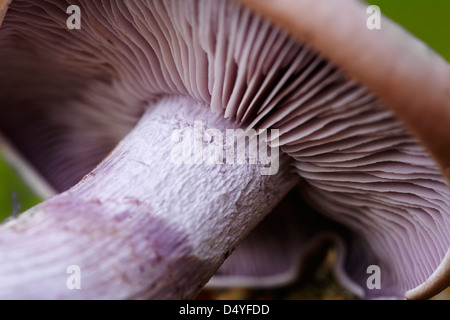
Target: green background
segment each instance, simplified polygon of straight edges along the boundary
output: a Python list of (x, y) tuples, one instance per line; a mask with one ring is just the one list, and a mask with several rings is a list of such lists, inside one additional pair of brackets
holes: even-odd
[(0, 153), (0, 221), (11, 215), (13, 211), (12, 200), (12, 196), (15, 192), (17, 201), (19, 202), (21, 207), (20, 210), (21, 212), (40, 202), (42, 200), (32, 192), (22, 181), (15, 171), (11, 169), (5, 161), (1, 151)]
[(450, 61), (450, 0), (376, 0), (372, 1), (367, 1), (371, 4), (379, 6), (383, 14), (389, 17), (403, 26), (417, 37), (423, 40), (436, 51), (440, 53), (448, 61)]

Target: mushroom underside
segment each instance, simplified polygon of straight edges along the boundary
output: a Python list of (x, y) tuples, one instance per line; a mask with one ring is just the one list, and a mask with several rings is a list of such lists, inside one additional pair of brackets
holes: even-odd
[[(289, 165), (301, 178), (300, 188), (304, 200), (320, 214), (345, 228), (340, 263), (336, 268), (337, 277), (354, 292), (363, 297), (404, 297), (406, 292), (425, 282), (442, 263), (450, 245), (450, 192), (436, 165), (424, 149), (404, 127), (372, 94), (304, 44), (232, 1), (190, 0), (182, 1), (113, 1), (13, 0), (0, 30), (0, 130), (59, 192), (68, 190), (88, 174), (132, 129), (147, 111), (166, 99), (188, 99), (199, 108), (207, 108), (227, 119), (231, 127), (265, 130), (278, 129), (280, 150), (292, 159)], [(297, 245), (282, 244), (287, 254), (278, 256), (281, 267), (259, 270), (268, 263), (254, 263), (248, 271), (233, 266), (251, 266), (245, 255), (230, 258), (216, 279), (246, 279), (252, 283), (294, 269), (301, 259), (286, 259), (298, 256)], [(68, 30), (66, 9), (70, 5), (79, 5), (82, 13), (82, 29)], [(382, 273), (380, 290), (367, 288), (368, 266), (378, 265)], [(308, 220), (299, 212), (297, 232), (308, 230)], [(261, 241), (255, 240), (253, 246), (270, 257), (270, 247), (257, 245)], [(314, 236), (293, 238), (291, 243), (302, 244)], [(314, 228), (318, 235), (331, 232), (328, 226)]]

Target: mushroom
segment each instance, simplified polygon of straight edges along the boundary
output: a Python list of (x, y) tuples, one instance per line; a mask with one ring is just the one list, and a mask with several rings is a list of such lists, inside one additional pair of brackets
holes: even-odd
[[(449, 286), (450, 192), (445, 180), (450, 176), (450, 154), (446, 146), (450, 122), (449, 99), (450, 72), (446, 62), (385, 18), (382, 31), (365, 29), (365, 8), (360, 2), (345, 0), (326, 1), (241, 1), (269, 20), (238, 3), (224, 0), (145, 1), (75, 0), (82, 13), (82, 29), (70, 30), (66, 27), (68, 0), (15, 0), (0, 2), (0, 17), (5, 16), (0, 31), (0, 131), (59, 194), (0, 226), (0, 298), (77, 299), (193, 298), (235, 249), (293, 188), (300, 188), (304, 201), (333, 223), (313, 225), (319, 238), (335, 242), (340, 254), (335, 269), (338, 279), (357, 295), (368, 298), (391, 297), (426, 298)], [(230, 145), (219, 141), (230, 132), (257, 133), (258, 149), (270, 148), (273, 156), (280, 147), (282, 152), (269, 163), (253, 159), (250, 148), (237, 155), (244, 161), (232, 164), (219, 163), (237, 145), (233, 135)], [(368, 267), (377, 265), (382, 273), (380, 290), (366, 287)], [(195, 154), (175, 159), (173, 155), (180, 140), (193, 142)], [(76, 290), (68, 290), (71, 270), (81, 271)], [(299, 231), (308, 229), (309, 215), (298, 211)], [(201, 162), (207, 155), (205, 148), (216, 156), (211, 163)], [(287, 259), (286, 265), (296, 265), (301, 259)], [(296, 246), (286, 245), (289, 254)]]

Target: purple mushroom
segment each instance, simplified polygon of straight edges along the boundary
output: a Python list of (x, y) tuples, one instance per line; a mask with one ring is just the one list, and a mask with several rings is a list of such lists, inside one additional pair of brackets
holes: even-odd
[[(149, 1), (81, 0), (8, 0), (0, 2), (0, 132), (46, 182), (52, 197), (18, 217), (10, 219), (0, 226), (0, 298), (28, 299), (165, 299), (192, 298), (214, 277), (210, 284), (222, 285), (240, 281), (252, 285), (278, 285), (294, 279), (299, 264), (326, 243), (334, 242), (340, 255), (334, 270), (342, 285), (363, 298), (427, 298), (449, 286), (450, 192), (446, 180), (450, 171), (450, 158), (446, 140), (450, 129), (450, 70), (447, 63), (386, 19), (383, 28), (374, 32), (365, 28), (366, 8), (358, 1), (242, 1), (262, 15), (236, 2), (225, 0), (158, 0)], [(81, 29), (67, 28), (68, 8), (73, 4), (81, 10)], [(366, 285), (373, 265), (381, 272), (379, 288)], [(76, 290), (72, 290), (67, 280), (74, 269), (82, 274)], [(237, 148), (248, 135), (247, 150)], [(325, 26), (334, 17), (333, 29)]]

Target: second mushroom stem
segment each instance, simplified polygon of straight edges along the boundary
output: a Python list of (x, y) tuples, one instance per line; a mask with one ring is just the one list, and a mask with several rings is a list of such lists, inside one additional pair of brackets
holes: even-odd
[[(193, 127), (200, 122), (207, 128), (213, 128), (225, 136), (226, 129), (237, 129), (236, 125), (220, 116), (212, 113), (209, 108), (188, 98), (173, 97), (163, 99), (147, 110), (136, 127), (101, 164), (72, 189), (41, 204), (17, 219), (12, 220), (0, 227), (0, 298), (188, 298), (193, 298), (214, 273), (224, 260), (243, 239), (276, 205), (298, 182), (297, 175), (290, 173), (289, 160), (281, 155), (278, 173), (273, 175), (262, 175), (262, 163), (220, 164), (177, 162), (172, 158), (177, 144), (173, 137), (187, 130), (193, 132), (192, 140), (206, 147), (216, 141), (196, 136)], [(69, 290), (67, 284), (69, 277), (66, 271), (69, 266), (76, 266), (80, 272), (80, 288)], [(244, 156), (249, 160), (249, 151)]]

